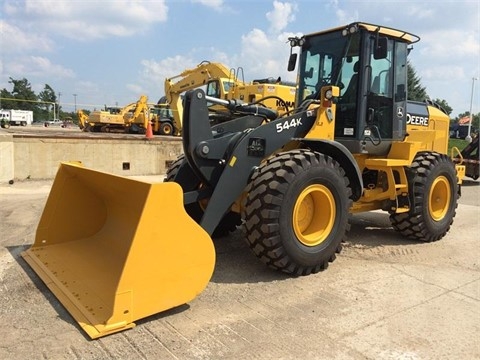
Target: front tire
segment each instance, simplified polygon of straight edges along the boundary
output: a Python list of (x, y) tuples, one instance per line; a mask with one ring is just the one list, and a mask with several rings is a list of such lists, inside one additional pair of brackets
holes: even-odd
[(417, 155), (412, 164), (411, 169), (414, 173), (413, 179), (409, 183), (410, 191), (413, 191), (413, 204), (411, 210), (407, 213), (391, 214), (390, 219), (394, 228), (404, 236), (411, 239), (431, 242), (439, 240), (445, 236), (453, 222), (456, 212), (458, 197), (458, 187), (455, 168), (453, 163), (446, 155), (430, 152), (425, 152)]
[[(212, 234), (212, 238), (217, 238), (226, 236), (236, 230), (237, 226), (241, 224), (240, 214), (229, 210), (223, 217)], [(189, 216), (198, 223), (201, 221), (205, 208), (208, 204), (208, 199), (203, 201), (187, 204), (185, 204), (185, 209)], [(171, 165), (167, 170), (164, 182), (169, 182), (174, 181), (181, 167), (184, 166), (187, 161), (184, 155), (180, 155)], [(180, 184), (184, 192), (192, 191), (199, 189), (202, 185), (199, 179), (191, 181), (194, 176), (193, 172), (190, 177), (190, 184)]]
[(334, 261), (337, 253), (341, 252), (341, 244), (345, 239), (349, 229), (348, 214), (351, 203), (351, 190), (348, 179), (339, 164), (327, 155), (301, 149), (278, 154), (260, 166), (253, 175), (248, 187), (243, 216), (247, 241), (254, 254), (269, 267), (291, 274), (306, 275), (318, 272), (328, 267), (328, 263)]

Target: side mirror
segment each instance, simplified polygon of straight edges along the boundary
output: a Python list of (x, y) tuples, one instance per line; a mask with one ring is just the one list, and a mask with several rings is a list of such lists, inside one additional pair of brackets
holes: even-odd
[(314, 70), (313, 67), (309, 67), (311, 68), (309, 70), (305, 72), (305, 78), (311, 79), (312, 77), (313, 79), (313, 74)]
[(291, 53), (289, 59), (288, 64), (288, 68), (287, 68), (289, 72), (294, 71), (295, 69), (296, 64), (297, 60), (297, 53)]
[(386, 37), (380, 37), (375, 40), (374, 57), (374, 59), (385, 59), (387, 56), (388, 45), (388, 41)]

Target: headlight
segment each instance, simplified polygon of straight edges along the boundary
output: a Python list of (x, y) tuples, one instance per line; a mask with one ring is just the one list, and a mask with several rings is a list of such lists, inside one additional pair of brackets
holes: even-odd
[(353, 34), (357, 32), (358, 30), (358, 25), (356, 24), (352, 25), (351, 25), (346, 28), (342, 30), (342, 34), (343, 36), (347, 36), (349, 34)]
[(333, 93), (331, 89), (328, 89), (325, 93), (325, 99), (327, 100), (331, 100), (333, 97)]

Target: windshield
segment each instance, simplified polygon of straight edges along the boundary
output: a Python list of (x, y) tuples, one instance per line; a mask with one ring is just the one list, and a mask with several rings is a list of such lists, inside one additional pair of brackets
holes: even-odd
[(302, 48), (300, 69), (299, 88), (298, 97), (299, 103), (306, 98), (318, 98), (318, 92), (322, 86), (329, 85), (334, 85), (339, 86), (341, 90), (349, 83), (354, 73), (354, 65), (359, 59), (359, 50), (360, 38), (358, 34), (346, 37), (341, 35), (341, 30), (330, 34), (323, 34), (317, 37), (313, 36), (307, 38), (307, 45)]

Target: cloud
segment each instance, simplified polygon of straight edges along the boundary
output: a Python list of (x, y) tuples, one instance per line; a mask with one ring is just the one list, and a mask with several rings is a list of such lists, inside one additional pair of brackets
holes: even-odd
[(5, 73), (14, 78), (17, 77), (40, 77), (52, 79), (73, 78), (75, 77), (75, 73), (71, 70), (60, 65), (52, 63), (49, 59), (39, 56), (25, 56), (21, 58), (13, 58), (3, 63)]
[(47, 0), (26, 0), (22, 2), (14, 0), (6, 0), (3, 9), (9, 23), (19, 24), (28, 32), (48, 32), (53, 36), (60, 36), (80, 40), (99, 39), (111, 36), (130, 36), (143, 32), (153, 24), (167, 21), (168, 8), (164, 0), (149, 1), (141, 0), (115, 0), (93, 1)]
[(223, 8), (224, 2), (223, 0), (192, 0), (192, 3), (198, 3), (203, 5), (209, 7), (213, 8), (217, 10), (221, 10)]
[(199, 64), (189, 56), (177, 55), (176, 56), (163, 59), (159, 61), (156, 61), (152, 59), (148, 60), (142, 60), (141, 64), (143, 68), (140, 75), (145, 79), (150, 79), (149, 81), (156, 84), (157, 87), (161, 86), (163, 91), (163, 86), (165, 79), (175, 76), (181, 73), (186, 69), (193, 68)]
[(6, 21), (0, 20), (0, 34), (2, 46), (2, 53), (4, 54), (21, 53), (25, 51), (37, 51), (48, 52), (52, 51), (53, 46), (53, 42), (46, 37), (37, 33), (27, 33), (17, 26), (10, 24)]
[(254, 29), (241, 37), (241, 50), (239, 54), (231, 58), (231, 64), (245, 68), (245, 81), (251, 81), (257, 78), (280, 77), (286, 81), (293, 81), (295, 78), (295, 74), (287, 72), (287, 66), (290, 49), (287, 43), (288, 37), (302, 35), (298, 33), (290, 33), (286, 32), (270, 35), (260, 29)]
[(327, 9), (332, 9), (337, 19), (337, 23), (340, 25), (345, 25), (353, 22), (358, 21), (359, 15), (358, 10), (353, 8), (352, 4), (348, 5), (344, 3), (343, 6), (348, 10), (344, 10), (340, 5), (338, 0), (332, 0), (326, 5)]
[(270, 24), (270, 31), (273, 33), (278, 33), (284, 30), (291, 21), (292, 23), (295, 19), (295, 14), (298, 10), (297, 5), (293, 3), (274, 1), (273, 4), (274, 9), (266, 13), (266, 17)]
[[(173, 76), (178, 75), (187, 69), (192, 69), (198, 65), (198, 59), (205, 59), (221, 63), (235, 70), (240, 80), (250, 81), (254, 79), (270, 77), (276, 78), (281, 76), (283, 80), (290, 81), (295, 80), (295, 74), (286, 72), (290, 48), (287, 42), (288, 37), (301, 34), (282, 31), (288, 23), (295, 20), (296, 5), (285, 2), (274, 1), (273, 10), (268, 12), (266, 16), (270, 23), (269, 32), (256, 28), (241, 36), (241, 44), (239, 53), (228, 55), (215, 48), (199, 48), (193, 49), (186, 55), (179, 55), (159, 60), (141, 60), (141, 78), (157, 85), (156, 89), (150, 93), (164, 94), (163, 87), (164, 80)], [(157, 84), (162, 84), (160, 89)], [(206, 59), (203, 55), (209, 56)]]
[[(478, 34), (459, 30), (445, 30), (434, 30), (429, 32), (422, 36), (422, 54), (427, 55), (436, 59), (447, 59), (450, 61), (454, 58), (460, 59), (466, 57), (477, 57), (480, 53), (480, 44), (478, 41)], [(437, 40), (442, 39), (441, 42)]]
[(146, 93), (146, 91), (141, 85), (135, 84), (126, 84), (126, 88), (134, 93), (140, 94)]

